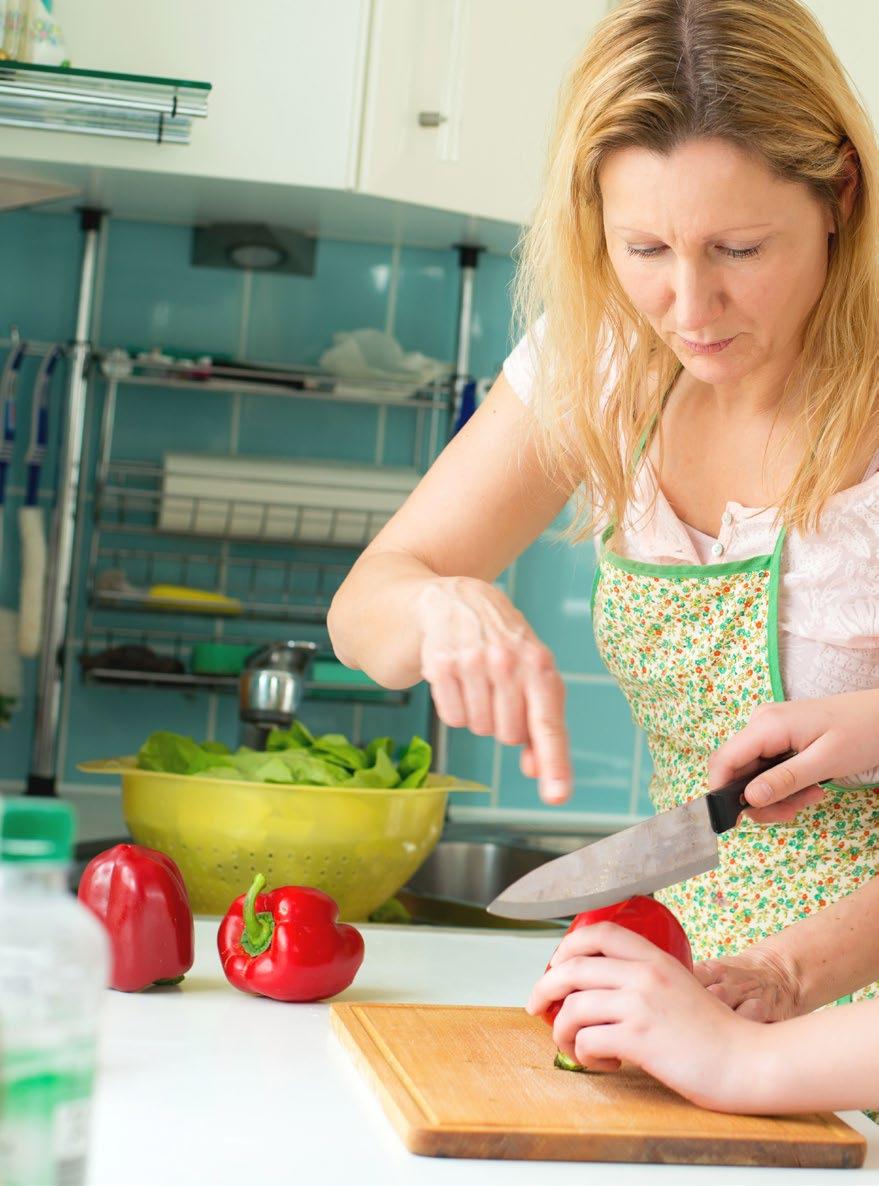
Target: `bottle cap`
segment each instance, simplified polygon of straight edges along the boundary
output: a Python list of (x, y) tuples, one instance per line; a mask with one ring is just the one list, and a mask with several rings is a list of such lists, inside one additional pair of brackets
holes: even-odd
[(6, 798), (0, 795), (0, 862), (65, 862), (71, 860), (75, 825), (75, 817), (71, 805), (59, 799), (30, 797)]

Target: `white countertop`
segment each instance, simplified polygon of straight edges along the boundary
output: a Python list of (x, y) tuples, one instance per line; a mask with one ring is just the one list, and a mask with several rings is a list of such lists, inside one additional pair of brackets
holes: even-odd
[[(526, 1184), (623, 1183), (741, 1184), (832, 1182), (879, 1183), (879, 1128), (858, 1113), (843, 1114), (870, 1141), (865, 1167), (861, 1172), (573, 1163), (451, 1160), (418, 1157), (406, 1151), (374, 1096), (331, 1031), (327, 1005), (284, 1004), (243, 994), (226, 983), (216, 950), (216, 920), (196, 922), (196, 963), (180, 987), (135, 994), (107, 992), (100, 1065), (94, 1101), (89, 1186), (397, 1186), (418, 1186), (422, 1183)], [(353, 986), (335, 999), (521, 1005), (556, 944), (553, 935), (363, 925), (367, 956)]]

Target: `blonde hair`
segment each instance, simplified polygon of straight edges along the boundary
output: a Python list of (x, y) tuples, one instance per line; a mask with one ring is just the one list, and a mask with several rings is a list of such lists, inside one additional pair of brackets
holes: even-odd
[[(822, 506), (861, 455), (865, 431), (879, 400), (879, 214), (876, 207), (877, 147), (871, 123), (817, 21), (797, 0), (624, 0), (598, 26), (562, 88), (541, 197), (532, 224), (522, 237), (514, 294), (514, 322), (517, 334), (546, 314), (543, 338), (532, 335), (535, 372), (532, 400), (545, 467), (571, 488), (578, 487), (576, 516), (564, 534), (575, 541), (585, 538), (600, 520), (621, 523), (634, 492), (633, 460), (681, 367), (677, 358), (625, 296), (607, 256), (598, 175), (608, 152), (634, 145), (665, 154), (692, 137), (720, 138), (755, 153), (777, 176), (806, 184), (832, 211), (836, 227), (829, 252), (827, 280), (805, 326), (802, 352), (788, 379), (783, 398), (799, 393), (807, 442), (804, 456), (778, 507), (786, 525), (805, 531), (818, 527)], [(841, 220), (838, 189), (851, 172), (853, 160), (859, 175), (850, 218)]]

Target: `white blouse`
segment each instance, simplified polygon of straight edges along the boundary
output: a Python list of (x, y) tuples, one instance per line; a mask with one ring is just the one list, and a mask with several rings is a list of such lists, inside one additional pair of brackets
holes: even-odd
[[(879, 453), (875, 454), (861, 482), (830, 497), (823, 512), (820, 531), (805, 536), (792, 530), (785, 541), (779, 592), (779, 660), (786, 699), (815, 698), (879, 687)], [(772, 552), (778, 535), (774, 508), (750, 508), (733, 501), (727, 502), (717, 540), (680, 521), (662, 491), (650, 459), (645, 456), (639, 466), (633, 504), (614, 545), (624, 556), (649, 563), (694, 565), (740, 561)], [(530, 399), (534, 368), (527, 336), (520, 341), (504, 362), (505, 377), (524, 403)], [(879, 783), (879, 769), (844, 781), (853, 785)], [(653, 514), (644, 513), (655, 493)]]

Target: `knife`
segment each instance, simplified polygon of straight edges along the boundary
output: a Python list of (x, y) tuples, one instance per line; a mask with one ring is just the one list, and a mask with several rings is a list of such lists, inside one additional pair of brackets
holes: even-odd
[(755, 777), (794, 756), (794, 750), (760, 761), (755, 769), (720, 788), (705, 793), (688, 802), (575, 851), (544, 863), (512, 884), (486, 907), (490, 914), (517, 919), (562, 918), (664, 888), (715, 868), (719, 864), (718, 836), (733, 828), (747, 805), (742, 792)]

